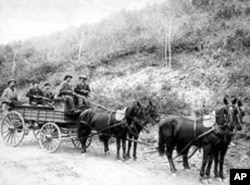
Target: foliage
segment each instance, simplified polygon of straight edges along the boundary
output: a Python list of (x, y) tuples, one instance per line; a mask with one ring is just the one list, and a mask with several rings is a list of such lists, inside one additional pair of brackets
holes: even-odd
[[(172, 31), (171, 38), (174, 69), (181, 71), (189, 77), (191, 88), (207, 88), (218, 94), (215, 100), (225, 93), (233, 93), (237, 88), (239, 94), (246, 95), (247, 89), (250, 85), (249, 67), (250, 44), (249, 19), (250, 5), (248, 1), (228, 0), (220, 0), (216, 1), (208, 0), (194, 0), (190, 1), (182, 0), (169, 0), (160, 4), (152, 5), (138, 11), (121, 11), (97, 24), (87, 25), (82, 25), (78, 28), (72, 27), (64, 31), (47, 36), (34, 38), (23, 42), (13, 42), (6, 45), (0, 46), (0, 75), (1, 79), (0, 88), (3, 88), (7, 80), (11, 77), (16, 77), (22, 87), (32, 79), (47, 80), (53, 74), (53, 78), (59, 78), (56, 74), (72, 71), (71, 65), (74, 65), (73, 72), (89, 74), (92, 81), (98, 81), (101, 76), (108, 79), (119, 78), (130, 75), (150, 65), (165, 66), (165, 47), (168, 28), (171, 26)], [(121, 89), (114, 92), (106, 91), (107, 95), (103, 93), (103, 88), (109, 82), (105, 83), (94, 91), (102, 97), (95, 100), (108, 106), (120, 106), (135, 99), (143, 98), (145, 94), (154, 98), (161, 108), (167, 111), (178, 111), (189, 107), (177, 95), (173, 90), (166, 91), (164, 85), (161, 92), (151, 92), (149, 84), (138, 84), (133, 87)], [(16, 65), (13, 73), (15, 51), (16, 53), (15, 61)], [(50, 79), (57, 83), (59, 79)], [(115, 100), (110, 103), (110, 99)]]

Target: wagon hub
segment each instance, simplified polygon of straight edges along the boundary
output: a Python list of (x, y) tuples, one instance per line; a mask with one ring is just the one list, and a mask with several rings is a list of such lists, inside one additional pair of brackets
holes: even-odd
[(53, 138), (52, 134), (47, 134), (45, 137), (46, 140), (51, 141)]

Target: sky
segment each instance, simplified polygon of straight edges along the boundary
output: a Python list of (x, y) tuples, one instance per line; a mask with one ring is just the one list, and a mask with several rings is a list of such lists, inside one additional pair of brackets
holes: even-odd
[(140, 9), (152, 3), (161, 2), (165, 0), (0, 0), (0, 44), (5, 44), (14, 40), (24, 40), (34, 36), (48, 35), (49, 34), (57, 31), (66, 29), (71, 26), (78, 26), (84, 23), (93, 23), (98, 22), (112, 14), (123, 9), (128, 10), (135, 10)]

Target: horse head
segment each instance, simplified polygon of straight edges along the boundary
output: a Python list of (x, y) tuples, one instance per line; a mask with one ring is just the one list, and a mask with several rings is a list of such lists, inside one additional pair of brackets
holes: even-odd
[(242, 129), (241, 125), (244, 114), (243, 110), (241, 109), (242, 103), (242, 102), (235, 97), (234, 97), (230, 100), (229, 100), (226, 98), (224, 98), (224, 102), (225, 106), (224, 111), (225, 124), (224, 125), (231, 131), (235, 130), (236, 127), (238, 131)]
[(148, 118), (152, 120), (150, 121), (152, 124), (159, 123), (161, 118), (158, 112), (158, 110), (156, 106), (156, 105), (153, 104), (151, 100), (147, 101), (149, 102), (147, 107), (145, 109), (145, 113), (147, 117), (150, 117)]

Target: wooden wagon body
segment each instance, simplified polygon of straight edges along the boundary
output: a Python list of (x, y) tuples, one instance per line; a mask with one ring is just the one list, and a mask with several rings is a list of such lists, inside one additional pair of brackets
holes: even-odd
[(12, 108), (11, 110), (17, 111), (18, 112), (23, 116), (24, 120), (30, 121), (43, 122), (52, 122), (57, 123), (61, 125), (66, 124), (72, 124), (76, 123), (77, 119), (72, 115), (66, 113), (62, 111), (58, 111), (51, 107), (41, 106), (33, 106), (25, 104), (23, 105), (19, 105)]

